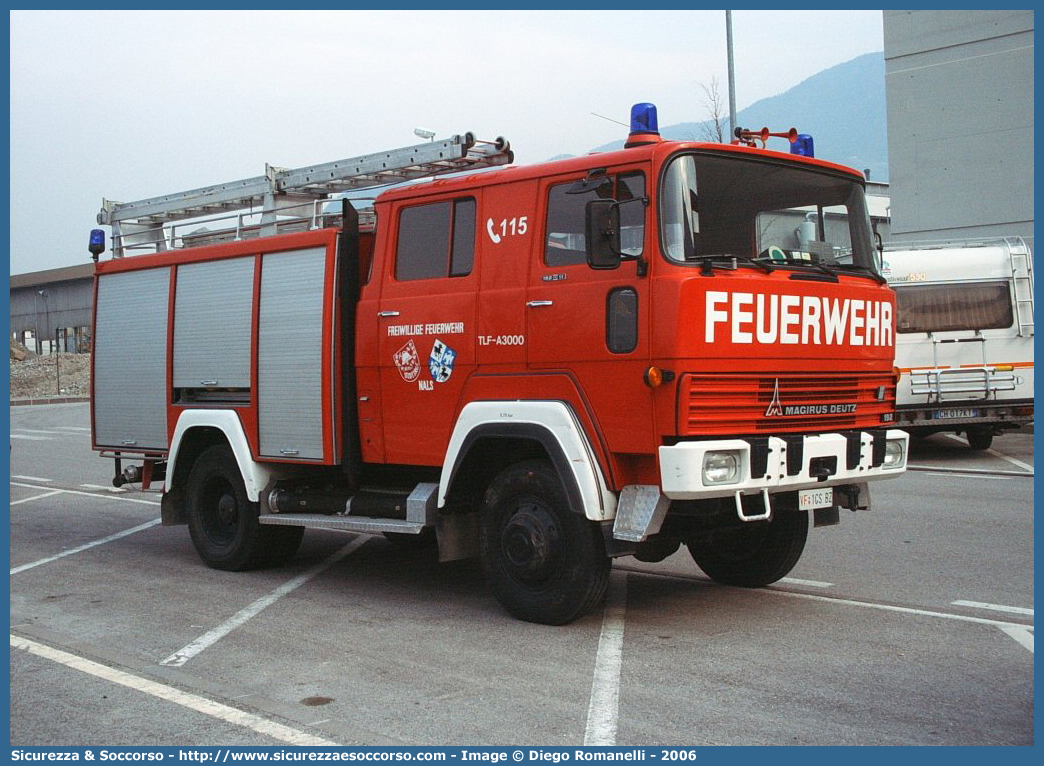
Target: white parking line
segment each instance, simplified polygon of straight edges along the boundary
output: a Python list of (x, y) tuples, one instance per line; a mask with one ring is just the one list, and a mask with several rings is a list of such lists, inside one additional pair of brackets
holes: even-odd
[(45, 493), (24, 498), (10, 502), (10, 506), (13, 506), (28, 502), (35, 500), (41, 499), (61, 493), (61, 490), (53, 490)]
[[(940, 618), (999, 627), (1033, 628), (1024, 624), (1001, 620), (889, 604), (851, 599), (842, 597), (804, 593), (768, 587), (761, 589), (752, 589), (747, 592), (754, 593), (770, 594), (777, 596), (810, 600), (923, 616)], [(713, 586), (713, 581), (702, 577), (652, 572), (627, 568), (626, 571), (646, 576), (694, 582)]]
[(584, 742), (584, 746), (616, 746), (619, 703), (619, 692), (625, 622), (627, 573), (616, 569), (611, 574), (594, 670)]
[(58, 435), (65, 435), (58, 431), (38, 429), (26, 428), (17, 428), (12, 430), (24, 433), (35, 434)]
[[(987, 453), (1007, 461), (1031, 473), (1034, 473), (1034, 466), (1017, 459), (1004, 454), (994, 449), (986, 449)], [(946, 436), (963, 444), (967, 444), (967, 440), (954, 434), (946, 434)]]
[(846, 605), (924, 616), (1002, 627), (1008, 626), (1025, 627), (1021, 624), (998, 620), (937, 611), (850, 599), (833, 596), (824, 596), (779, 590), (760, 591), (769, 592), (787, 597), (822, 601)]
[(333, 564), (349, 555), (370, 539), (370, 535), (362, 535), (344, 546), (331, 556), (281, 586), (269, 594), (257, 600), (234, 615), (228, 620), (196, 639), (159, 663), (160, 665), (177, 667), (183, 665), (189, 660), (214, 644), (232, 631), (246, 622), (282, 597), (309, 581)]
[(1010, 480), (1015, 477), (1032, 477), (1034, 474), (1023, 471), (1002, 471), (983, 469), (956, 468), (940, 466), (911, 464), (907, 464), (907, 471), (919, 471), (929, 473), (938, 473), (945, 474), (947, 478), (956, 477), (979, 479)]
[(336, 746), (337, 743), (318, 737), (239, 709), (98, 663), (12, 634), (10, 638), (11, 648), (19, 649), (113, 683), (138, 691), (229, 723), (247, 728), (261, 734), (292, 745), (305, 746)]
[(42, 441), (51, 440), (50, 437), (44, 436), (37, 436), (11, 433), (9, 437), (12, 439), (31, 440), (38, 441)]
[(103, 490), (112, 493), (122, 493), (126, 491), (125, 489), (111, 486), (100, 485), (88, 483), (79, 484), (80, 487), (94, 489)]
[(16, 475), (12, 474), (12, 478), (45, 483), (50, 483), (54, 480), (48, 478), (44, 478), (24, 475)]
[(796, 578), (784, 577), (779, 580), (778, 582), (802, 586), (820, 588), (828, 588), (833, 586), (833, 583), (810, 580)]
[[(111, 496), (103, 495), (97, 492), (87, 492), (75, 490), (63, 489), (60, 492), (67, 494), (98, 498), (105, 498), (118, 500), (127, 502), (157, 506), (161, 504), (157, 501), (147, 500), (131, 497)], [(15, 486), (37, 489), (48, 489), (45, 487), (39, 487), (29, 484), (11, 481), (10, 485)]]
[(1034, 617), (1034, 610), (1031, 608), (1018, 607), (973, 601), (958, 600), (951, 602), (952, 605), (976, 608), (1023, 615)]
[(14, 575), (21, 572), (83, 551), (121, 538), (160, 524), (160, 519), (156, 519), (140, 525), (62, 552), (53, 556), (11, 568), (10, 575)]
[(83, 432), (87, 432), (89, 433), (91, 429), (88, 427), (77, 427), (61, 426), (56, 427), (66, 431)]
[(1032, 653), (1034, 653), (1034, 635), (1032, 629), (1025, 626), (1004, 626), (1000, 629), (1014, 639), (1021, 645)]

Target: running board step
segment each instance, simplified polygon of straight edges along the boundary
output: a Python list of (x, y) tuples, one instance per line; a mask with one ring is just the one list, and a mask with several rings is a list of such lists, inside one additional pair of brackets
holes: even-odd
[[(418, 483), (405, 500), (406, 510), (406, 519), (349, 515), (352, 505), (352, 498), (348, 499), (344, 513), (332, 515), (313, 513), (262, 513), (259, 517), (259, 522), (266, 525), (299, 526), (307, 528), (325, 529), (374, 534), (393, 532), (408, 534), (419, 534), (427, 527), (434, 526), (436, 518), (438, 483)], [(398, 493), (392, 493), (391, 497), (396, 497)]]
[(287, 526), (297, 526), (314, 529), (322, 529), (371, 534), (378, 534), (386, 532), (393, 532), (407, 534), (420, 534), (425, 527), (424, 523), (403, 520), (316, 514), (264, 514), (259, 517), (259, 522), (264, 525)]

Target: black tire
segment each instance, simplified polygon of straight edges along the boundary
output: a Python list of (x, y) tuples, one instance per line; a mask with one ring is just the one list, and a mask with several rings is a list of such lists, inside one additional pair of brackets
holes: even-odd
[(769, 522), (755, 522), (716, 531), (710, 535), (689, 541), (687, 546), (694, 561), (709, 577), (719, 583), (747, 587), (760, 587), (777, 581), (788, 574), (800, 558), (806, 542), (808, 529), (808, 514), (804, 512), (785, 512), (777, 515)]
[(966, 432), (966, 437), (968, 441), (970, 449), (977, 451), (983, 451), (990, 448), (993, 440), (994, 434), (991, 430), (987, 429), (975, 428)]
[(526, 461), (511, 466), (497, 475), (486, 491), (480, 529), (480, 553), (487, 582), (495, 597), (510, 614), (522, 620), (551, 625), (561, 625), (572, 621), (601, 601), (608, 585), (611, 563), (605, 551), (601, 532), (596, 525), (569, 508), (565, 491), (553, 467), (545, 461)]
[(237, 571), (283, 563), (296, 553), (303, 535), (302, 527), (262, 526), (258, 520), (259, 504), (249, 501), (234, 455), (226, 444), (210, 446), (200, 454), (191, 468), (186, 485), (186, 508), (191, 539), (202, 560), (210, 567), (228, 571)]

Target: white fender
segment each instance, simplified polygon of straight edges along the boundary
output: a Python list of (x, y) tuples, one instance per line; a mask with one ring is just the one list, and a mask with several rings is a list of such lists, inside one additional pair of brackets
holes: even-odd
[(591, 520), (602, 521), (616, 518), (617, 496), (609, 490), (584, 430), (570, 407), (562, 401), (482, 401), (469, 403), (462, 409), (455, 426), (444, 461), (439, 486), (438, 507), (444, 507), (452, 472), (467, 436), (477, 427), (488, 424), (525, 424), (539, 426), (552, 436), (567, 459), (581, 496), (586, 517)]
[(227, 440), (235, 456), (250, 502), (257, 502), (261, 492), (272, 479), (285, 477), (289, 472), (285, 465), (258, 463), (252, 459), (249, 445), (238, 414), (231, 410), (205, 409), (186, 409), (180, 416), (175, 428), (168, 457), (167, 477), (173, 478), (181, 442), (186, 432), (195, 427), (210, 427), (221, 431)]

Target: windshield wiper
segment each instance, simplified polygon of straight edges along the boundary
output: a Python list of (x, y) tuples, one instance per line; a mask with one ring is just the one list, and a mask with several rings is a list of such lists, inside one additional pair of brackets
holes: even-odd
[(865, 273), (865, 275), (871, 278), (879, 284), (887, 284), (887, 279), (873, 268), (866, 266), (854, 264), (839, 264), (836, 268), (838, 272), (851, 271), (859, 271)]
[[(741, 262), (745, 264), (749, 263), (758, 267), (766, 273), (772, 273), (777, 268), (765, 259), (743, 255), (738, 255), (726, 253), (706, 254), (687, 257), (685, 262), (699, 262), (701, 266), (701, 274), (705, 276), (713, 276), (715, 267), (731, 270), (736, 270)], [(720, 261), (724, 260), (731, 262), (727, 264), (715, 264), (715, 260)]]

